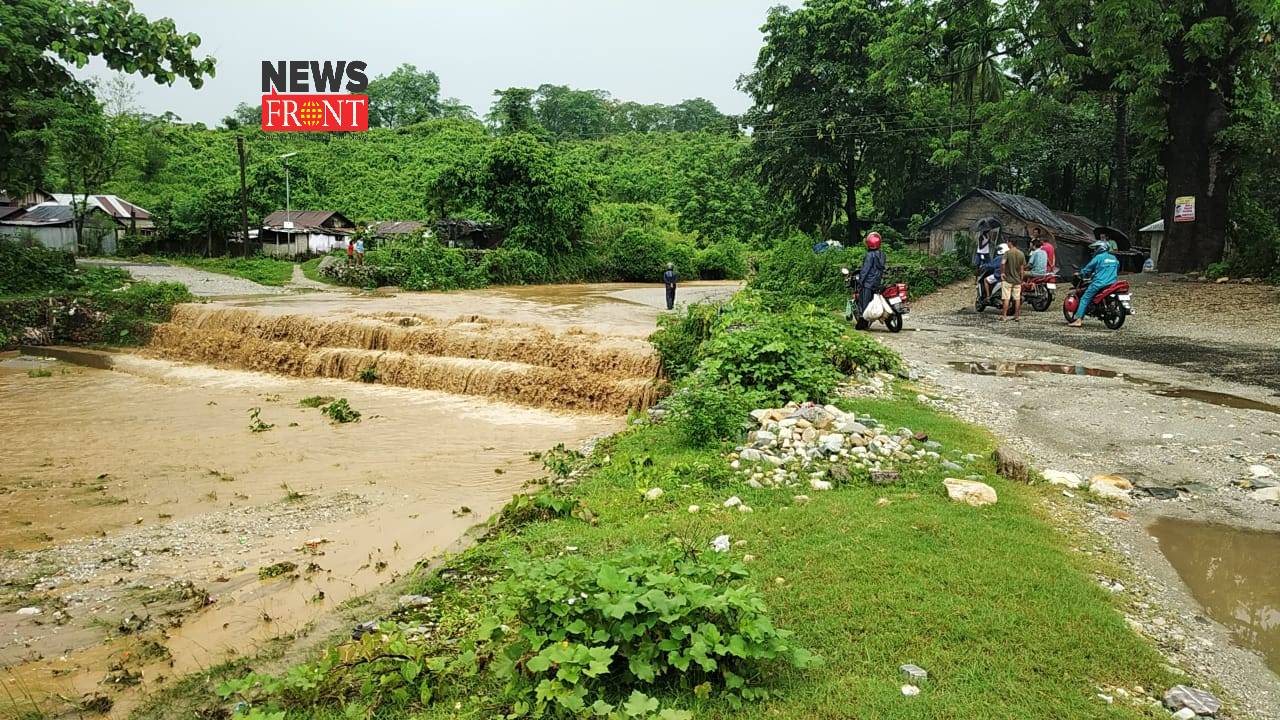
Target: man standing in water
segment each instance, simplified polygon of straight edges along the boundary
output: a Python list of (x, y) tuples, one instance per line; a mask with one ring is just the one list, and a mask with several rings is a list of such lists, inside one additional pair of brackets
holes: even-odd
[(678, 277), (674, 269), (674, 264), (669, 262), (666, 270), (663, 274), (663, 282), (665, 287), (666, 303), (667, 310), (672, 310), (674, 306)]

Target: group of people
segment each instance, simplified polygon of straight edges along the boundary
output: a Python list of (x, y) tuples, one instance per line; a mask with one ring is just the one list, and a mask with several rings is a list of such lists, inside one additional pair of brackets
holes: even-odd
[[(1008, 243), (997, 243), (995, 253), (991, 252), (991, 245), (999, 239), (999, 228), (980, 232), (977, 259), (980, 275), (980, 285), (984, 294), (984, 300), (994, 292), (998, 283), (1002, 301), (1002, 320), (1020, 320), (1022, 282), (1026, 276), (1042, 276), (1056, 272), (1056, 251), (1051, 241), (1045, 238), (1039, 227), (1032, 227), (1031, 254), (1026, 256), (1016, 245)], [(1012, 303), (1012, 316), (1009, 310)]]
[[(999, 242), (999, 226), (979, 232), (977, 260), (984, 301), (994, 292), (998, 283), (1002, 301), (1002, 320), (1020, 320), (1022, 282), (1026, 276), (1034, 277), (1057, 273), (1054, 245), (1038, 226), (1031, 229), (1031, 251), (1028, 257), (1015, 244)], [(1078, 272), (1089, 283), (1082, 295), (1072, 320), (1067, 324), (1071, 327), (1081, 327), (1088, 308), (1097, 292), (1117, 281), (1120, 267), (1119, 259), (1113, 254), (1117, 244), (1100, 228), (1095, 241), (1089, 245), (1094, 257)], [(995, 252), (990, 252), (993, 244), (997, 246)]]
[(365, 250), (364, 239), (359, 239), (349, 238), (347, 249), (347, 260), (348, 264), (363, 265), (364, 263)]

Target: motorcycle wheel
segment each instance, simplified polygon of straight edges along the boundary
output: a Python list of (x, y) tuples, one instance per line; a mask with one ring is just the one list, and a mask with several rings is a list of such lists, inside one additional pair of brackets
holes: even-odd
[(1052, 295), (1045, 289), (1042, 286), (1039, 291), (1030, 298), (1030, 303), (1034, 310), (1038, 312), (1043, 312), (1048, 309), (1052, 302)]
[(984, 299), (980, 296), (978, 296), (975, 301), (974, 308), (976, 313), (982, 313), (986, 307), (986, 303)]
[(895, 312), (889, 315), (885, 320), (886, 327), (890, 332), (895, 333), (900, 332), (903, 326), (902, 315)]
[(1062, 308), (1064, 319), (1068, 322), (1072, 322), (1075, 316), (1074, 313), (1067, 309), (1065, 299)]
[(1126, 314), (1122, 306), (1114, 299), (1109, 299), (1104, 306), (1102, 318), (1105, 325), (1108, 329), (1117, 330), (1125, 323)]

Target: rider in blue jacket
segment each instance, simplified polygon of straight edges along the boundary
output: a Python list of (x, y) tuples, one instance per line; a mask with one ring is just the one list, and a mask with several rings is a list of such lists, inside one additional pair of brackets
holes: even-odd
[(1098, 240), (1088, 246), (1094, 251), (1095, 255), (1080, 271), (1081, 276), (1090, 280), (1089, 284), (1081, 297), (1075, 313), (1075, 319), (1068, 325), (1074, 327), (1081, 327), (1087, 309), (1098, 292), (1117, 281), (1120, 265), (1119, 260), (1110, 251), (1109, 244), (1104, 240)]

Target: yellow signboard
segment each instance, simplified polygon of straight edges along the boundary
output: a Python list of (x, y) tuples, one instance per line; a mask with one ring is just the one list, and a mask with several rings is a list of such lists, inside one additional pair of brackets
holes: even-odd
[(1195, 219), (1195, 196), (1180, 196), (1175, 199), (1173, 217), (1173, 222), (1193, 222)]

